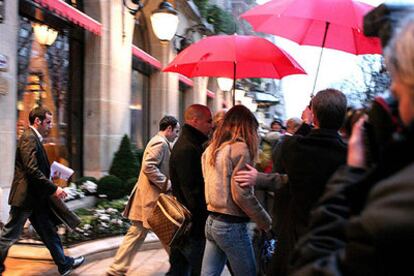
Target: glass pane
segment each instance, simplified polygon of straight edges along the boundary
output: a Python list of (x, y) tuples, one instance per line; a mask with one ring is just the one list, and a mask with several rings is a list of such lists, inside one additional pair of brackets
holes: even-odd
[(28, 115), (31, 109), (39, 105), (47, 107), (53, 114), (53, 127), (51, 132), (44, 142), (45, 146), (50, 162), (56, 161), (69, 166), (69, 154), (67, 148), (67, 139), (68, 113), (67, 102), (68, 98), (69, 66), (69, 38), (65, 32), (59, 32), (56, 41), (50, 46), (41, 45), (34, 39), (32, 22), (26, 18), (20, 17), (20, 28), (18, 46), (18, 97), (17, 110), (18, 116), (17, 129), (18, 139), (24, 130), (29, 124), (28, 119)]
[(148, 77), (136, 70), (132, 70), (131, 83), (131, 98), (130, 102), (131, 120), (131, 134), (130, 132), (131, 141), (136, 147), (141, 149), (144, 148), (145, 144), (146, 135), (144, 121), (145, 123), (145, 116), (146, 108), (145, 101), (145, 96), (148, 90)]

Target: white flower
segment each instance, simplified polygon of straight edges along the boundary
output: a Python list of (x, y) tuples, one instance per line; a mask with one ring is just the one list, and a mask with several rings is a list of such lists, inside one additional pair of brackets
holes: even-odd
[(102, 224), (100, 225), (106, 228), (108, 228), (108, 224), (107, 224), (104, 222), (99, 223)]
[(110, 216), (106, 214), (101, 214), (99, 217), (100, 220), (103, 221), (109, 221), (110, 220)]
[(85, 224), (83, 227), (84, 230), (88, 230), (92, 228), (93, 227), (89, 224)]
[(110, 214), (114, 214), (118, 212), (116, 209), (112, 208), (108, 208), (107, 210), (106, 208), (106, 212)]
[(84, 182), (83, 183), (81, 186), (82, 189), (88, 191), (90, 193), (96, 193), (97, 189), (97, 184), (91, 181), (88, 180)]

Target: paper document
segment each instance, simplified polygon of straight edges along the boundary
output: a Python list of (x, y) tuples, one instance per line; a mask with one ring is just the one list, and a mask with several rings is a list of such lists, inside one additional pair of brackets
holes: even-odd
[(66, 181), (71, 177), (74, 172), (75, 171), (68, 167), (67, 167), (62, 164), (58, 163), (59, 162), (54, 161), (51, 166), (51, 171), (50, 176), (51, 180), (57, 178), (58, 178), (62, 179)]

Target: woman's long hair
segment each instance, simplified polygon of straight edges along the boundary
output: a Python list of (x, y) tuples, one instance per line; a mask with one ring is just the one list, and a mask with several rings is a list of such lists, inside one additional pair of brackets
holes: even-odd
[(258, 137), (257, 133), (258, 123), (252, 112), (243, 105), (236, 105), (229, 110), (225, 115), (222, 123), (216, 130), (210, 143), (212, 154), (208, 163), (214, 166), (216, 158), (219, 148), (225, 144), (231, 144), (241, 140), (246, 143), (252, 160), (256, 159), (258, 147)]

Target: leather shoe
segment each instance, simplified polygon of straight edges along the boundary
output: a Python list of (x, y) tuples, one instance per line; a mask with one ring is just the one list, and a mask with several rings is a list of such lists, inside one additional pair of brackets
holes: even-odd
[(84, 263), (85, 259), (83, 256), (79, 256), (79, 257), (74, 258), (74, 262), (73, 262), (72, 266), (62, 273), (61, 274), (62, 276), (66, 276), (68, 275), (74, 270), (80, 266)]

